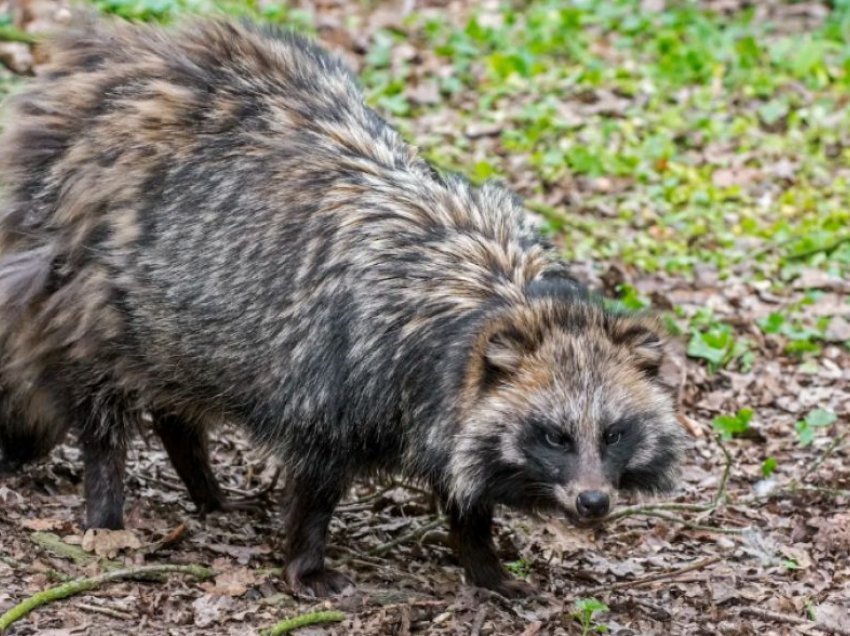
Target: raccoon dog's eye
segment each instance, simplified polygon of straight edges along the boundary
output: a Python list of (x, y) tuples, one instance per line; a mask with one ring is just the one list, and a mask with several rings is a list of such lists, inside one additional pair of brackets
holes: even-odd
[(606, 445), (610, 446), (615, 445), (621, 441), (622, 435), (622, 431), (607, 431), (604, 436), (604, 441)]
[(570, 441), (567, 437), (560, 435), (546, 432), (545, 439), (548, 445), (555, 448), (564, 449), (568, 449), (570, 445)]

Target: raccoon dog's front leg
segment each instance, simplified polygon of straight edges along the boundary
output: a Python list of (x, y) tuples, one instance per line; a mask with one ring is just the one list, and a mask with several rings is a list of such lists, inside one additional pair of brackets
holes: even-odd
[(288, 479), (289, 507), (286, 522), (286, 558), (285, 577), (293, 593), (318, 597), (329, 596), (340, 592), (353, 582), (342, 573), (325, 567), (325, 547), (330, 519), (344, 491), (343, 484), (329, 484), (317, 485), (318, 480), (301, 477)]
[(468, 583), (493, 590), (506, 597), (519, 597), (533, 594), (536, 588), (521, 580), (512, 579), (502, 566), (493, 544), (492, 535), (493, 508), (484, 506), (467, 511), (461, 512), (454, 506), (448, 506), (447, 511), (450, 521), (450, 540), (459, 560), (465, 571)]
[(79, 438), (84, 460), (84, 487), (88, 528), (123, 529), (124, 481), (127, 440), (126, 420), (121, 411), (113, 408), (94, 408), (88, 412), (80, 429)]

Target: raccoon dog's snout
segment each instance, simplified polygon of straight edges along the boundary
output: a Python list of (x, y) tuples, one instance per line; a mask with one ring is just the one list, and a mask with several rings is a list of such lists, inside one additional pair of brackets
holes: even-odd
[(596, 490), (582, 491), (577, 497), (576, 502), (576, 509), (580, 518), (584, 519), (593, 520), (604, 518), (608, 514), (610, 507), (610, 500), (608, 495), (604, 492)]

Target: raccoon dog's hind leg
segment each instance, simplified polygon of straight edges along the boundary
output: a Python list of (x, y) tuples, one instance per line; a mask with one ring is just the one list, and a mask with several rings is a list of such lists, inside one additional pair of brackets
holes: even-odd
[[(327, 475), (337, 472), (330, 468), (325, 473), (322, 466), (303, 467), (293, 474), (287, 475), (288, 509), (286, 520), (286, 558), (285, 577), (293, 593), (318, 597), (329, 596), (340, 592), (351, 583), (350, 579), (340, 572), (325, 567), (325, 548), (329, 524), (334, 510), (349, 484), (347, 479), (338, 473), (335, 479), (329, 479)], [(319, 474), (310, 474), (314, 471)]]
[(242, 506), (237, 502), (230, 502), (225, 497), (212, 470), (209, 454), (207, 430), (202, 423), (195, 423), (174, 415), (153, 412), (153, 427), (160, 438), (177, 473), (186, 486), (192, 500), (202, 517), (211, 512), (251, 506)]

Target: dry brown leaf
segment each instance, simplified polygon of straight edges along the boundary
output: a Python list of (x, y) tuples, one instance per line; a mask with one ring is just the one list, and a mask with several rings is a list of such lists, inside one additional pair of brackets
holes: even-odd
[(86, 551), (93, 553), (100, 557), (113, 558), (120, 552), (127, 549), (132, 550), (139, 549), (142, 545), (139, 539), (134, 533), (128, 530), (120, 530), (88, 529), (84, 535), (81, 544), (81, 548)]
[(236, 603), (232, 597), (219, 595), (207, 594), (193, 601), (192, 605), (194, 616), (194, 624), (198, 627), (207, 627), (221, 621), (223, 613), (229, 612), (234, 607)]
[(245, 594), (250, 587), (256, 585), (257, 579), (255, 572), (246, 568), (235, 568), (216, 575), (214, 583), (205, 583), (201, 585), (209, 594), (225, 595), (235, 597), (239, 597)]
[(60, 519), (50, 518), (36, 518), (32, 519), (26, 519), (21, 521), (20, 525), (25, 528), (36, 531), (51, 531), (65, 529), (69, 526), (69, 522)]

